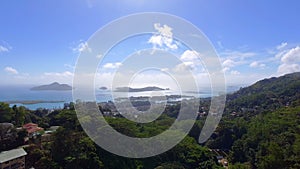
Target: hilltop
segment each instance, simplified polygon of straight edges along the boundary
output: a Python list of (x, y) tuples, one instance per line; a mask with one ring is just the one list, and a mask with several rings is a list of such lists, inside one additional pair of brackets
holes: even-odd
[(273, 168), (299, 168), (300, 160), (299, 161), (300, 149), (299, 121), (300, 113), (300, 72), (296, 72), (279, 77), (273, 77), (259, 81), (248, 87), (242, 88), (234, 93), (227, 95), (227, 101), (224, 115), (213, 135), (205, 144), (211, 149), (219, 149), (227, 153), (226, 157), (231, 165), (231, 168), (260, 168), (264, 169)]
[(66, 84), (60, 84), (57, 82), (56, 82), (46, 85), (37, 86), (30, 89), (30, 90), (37, 91), (48, 90), (63, 91), (68, 90), (72, 90), (72, 87)]
[(231, 111), (246, 111), (244, 110), (251, 111), (274, 110), (284, 106), (295, 105), (299, 105), (300, 93), (300, 71), (295, 73), (287, 74), (283, 76), (270, 78), (261, 80), (250, 86), (241, 89), (237, 91), (232, 94), (227, 94), (226, 112)]

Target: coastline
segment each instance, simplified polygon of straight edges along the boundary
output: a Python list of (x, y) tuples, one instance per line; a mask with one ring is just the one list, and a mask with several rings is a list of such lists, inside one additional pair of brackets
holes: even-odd
[(50, 101), (52, 100), (14, 100), (10, 101), (2, 101), (9, 104), (19, 104), (28, 105), (33, 104), (48, 103), (63, 103), (66, 101), (59, 100), (55, 101), (57, 100)]

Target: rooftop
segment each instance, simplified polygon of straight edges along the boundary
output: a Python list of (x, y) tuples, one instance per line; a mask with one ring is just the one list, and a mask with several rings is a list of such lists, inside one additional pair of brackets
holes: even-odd
[(27, 153), (25, 152), (23, 148), (19, 148), (17, 149), (10, 150), (8, 151), (4, 151), (0, 153), (0, 163), (3, 163), (11, 160), (14, 159), (27, 155)]
[(24, 128), (37, 127), (39, 125), (32, 123), (26, 123), (28, 124), (24, 124), (23, 127)]

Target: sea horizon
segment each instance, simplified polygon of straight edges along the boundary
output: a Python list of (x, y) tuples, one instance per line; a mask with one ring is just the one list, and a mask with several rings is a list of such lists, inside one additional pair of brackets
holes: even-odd
[[(72, 90), (60, 91), (46, 90), (48, 91), (33, 91), (29, 89), (34, 86), (30, 85), (13, 85), (11, 86), (0, 86), (0, 102), (11, 102), (10, 106), (16, 105), (19, 106), (23, 106), (31, 110), (35, 110), (40, 108), (51, 109), (62, 109), (65, 103), (75, 102), (72, 95)], [(204, 88), (199, 91), (185, 91), (181, 92), (181, 96), (186, 96), (199, 98), (203, 98), (212, 97), (210, 88)], [(114, 101), (112, 96), (112, 92), (109, 90), (105, 90), (95, 89), (96, 102), (103, 102)], [(142, 96), (149, 97), (153, 94), (152, 91), (148, 91), (144, 92), (129, 92), (127, 97), (138, 97)], [(162, 91), (164, 95), (180, 95), (180, 92), (171, 90)], [(238, 86), (232, 87), (232, 86), (227, 88), (227, 93), (235, 91), (239, 88)], [(124, 96), (125, 92), (117, 92), (117, 98)], [(25, 104), (20, 102), (28, 102)]]

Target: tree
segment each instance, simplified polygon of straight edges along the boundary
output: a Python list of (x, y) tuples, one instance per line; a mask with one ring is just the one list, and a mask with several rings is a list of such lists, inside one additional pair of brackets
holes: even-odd
[(1, 102), (0, 103), (0, 123), (9, 122), (11, 122), (13, 117), (13, 112), (11, 108), (10, 109), (9, 104)]
[(15, 114), (14, 118), (16, 126), (21, 126), (23, 125), (25, 120), (26, 108), (24, 106), (16, 107), (14, 104), (13, 109)]

